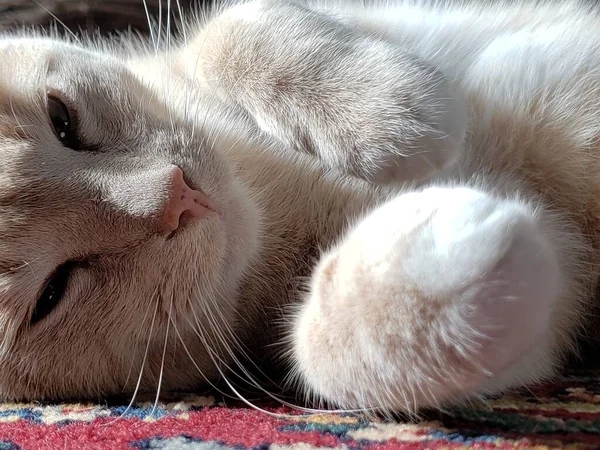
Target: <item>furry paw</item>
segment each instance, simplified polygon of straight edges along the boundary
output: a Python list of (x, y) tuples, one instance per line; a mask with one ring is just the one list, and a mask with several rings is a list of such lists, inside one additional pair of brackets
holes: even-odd
[(186, 61), (194, 62), (187, 72), (199, 78), (201, 83), (227, 103), (243, 108), (261, 129), (290, 148), (315, 155), (329, 168), (377, 183), (392, 183), (426, 178), (454, 162), (461, 151), (467, 123), (467, 113), (462, 97), (436, 68), (418, 58), (403, 52), (397, 44), (361, 31), (355, 26), (296, 3), (264, 0), (249, 2), (230, 8), (209, 22), (197, 39), (188, 45)]
[(309, 392), (343, 407), (362, 407), (409, 411), (453, 401), (507, 387), (506, 376), (524, 361), (534, 359), (548, 331), (552, 307), (559, 293), (560, 275), (555, 255), (529, 207), (516, 201), (501, 199), (468, 188), (430, 188), (421, 192), (404, 194), (378, 208), (355, 227), (339, 246), (323, 257), (313, 276), (310, 294), (293, 324), (293, 352), (299, 375)]

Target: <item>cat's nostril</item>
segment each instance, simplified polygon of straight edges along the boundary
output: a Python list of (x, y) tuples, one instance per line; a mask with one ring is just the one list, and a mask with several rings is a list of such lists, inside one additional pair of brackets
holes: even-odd
[(168, 200), (165, 204), (160, 216), (160, 226), (165, 233), (171, 233), (175, 231), (184, 224), (192, 220), (204, 218), (215, 211), (215, 207), (209, 198), (203, 193), (188, 186), (184, 179), (183, 172), (179, 167), (175, 167), (170, 173)]

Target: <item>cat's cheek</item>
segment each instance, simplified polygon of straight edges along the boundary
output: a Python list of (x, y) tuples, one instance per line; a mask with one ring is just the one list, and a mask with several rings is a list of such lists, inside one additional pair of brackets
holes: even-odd
[(294, 354), (302, 380), (311, 392), (342, 407), (371, 407), (406, 411), (434, 405), (533, 381), (548, 374), (552, 367), (551, 348), (552, 312), (560, 292), (560, 270), (550, 244), (527, 206), (516, 201), (498, 199), (477, 191), (462, 189), (431, 189), (398, 197), (368, 216), (335, 251), (324, 258), (315, 271), (309, 296), (295, 323)]

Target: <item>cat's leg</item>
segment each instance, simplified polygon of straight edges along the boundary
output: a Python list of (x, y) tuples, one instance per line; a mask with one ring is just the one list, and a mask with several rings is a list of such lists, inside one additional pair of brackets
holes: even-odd
[(299, 379), (309, 392), (343, 407), (370, 407), (404, 411), (458, 401), (465, 397), (491, 393), (532, 382), (551, 374), (570, 345), (583, 302), (576, 284), (577, 262), (572, 255), (585, 255), (577, 236), (553, 214), (518, 199), (505, 199), (471, 188), (432, 187), (422, 191), (403, 194), (381, 206), (357, 224), (337, 246), (325, 254), (314, 272), (309, 293), (293, 322), (291, 334), (294, 358)]
[(178, 56), (178, 69), (196, 80), (199, 87), (217, 94), (226, 102), (244, 109), (264, 131), (281, 141), (289, 148), (314, 154), (328, 166), (376, 182), (389, 182), (422, 179), (452, 163), (461, 149), (466, 127), (467, 117), (462, 96), (437, 69), (418, 58), (403, 51), (398, 44), (365, 32), (339, 20), (325, 10), (315, 11), (293, 2), (260, 0), (250, 2), (230, 8), (208, 21)]

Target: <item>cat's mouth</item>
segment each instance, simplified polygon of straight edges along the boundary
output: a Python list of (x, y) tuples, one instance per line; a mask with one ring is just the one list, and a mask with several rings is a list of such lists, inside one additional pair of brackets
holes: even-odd
[(182, 234), (184, 234), (183, 233), (187, 227), (185, 226), (183, 226), (173, 231), (166, 236), (165, 240), (166, 242), (170, 241), (176, 237)]

